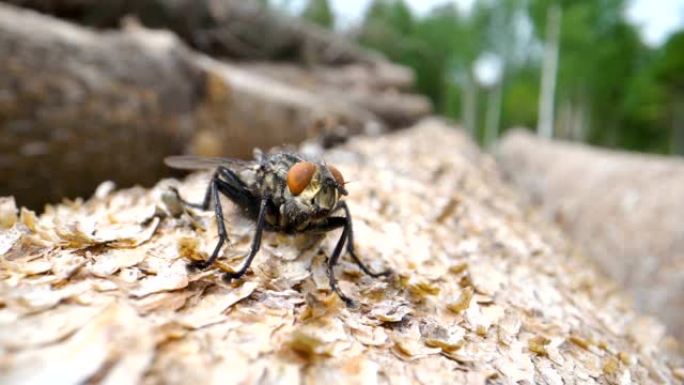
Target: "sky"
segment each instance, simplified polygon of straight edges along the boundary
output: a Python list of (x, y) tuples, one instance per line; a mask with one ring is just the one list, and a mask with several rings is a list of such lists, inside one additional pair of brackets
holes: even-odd
[[(684, 25), (684, 0), (632, 0), (626, 12), (627, 18), (633, 23), (639, 27), (643, 40), (648, 44), (654, 46), (660, 45), (666, 40), (670, 33)], [(355, 24), (361, 20), (368, 6), (372, 0), (329, 0), (334, 11), (338, 22), (342, 27)], [(425, 14), (436, 5), (444, 3), (450, 0), (404, 0), (418, 14)], [(289, 7), (296, 12), (304, 6), (306, 0), (278, 0), (274, 2), (289, 3)], [(467, 10), (471, 7), (475, 0), (451, 0), (456, 2), (462, 9)]]

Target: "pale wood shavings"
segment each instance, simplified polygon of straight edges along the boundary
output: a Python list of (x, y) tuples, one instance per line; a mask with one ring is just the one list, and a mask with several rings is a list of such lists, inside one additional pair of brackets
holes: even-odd
[(6, 229), (0, 229), (0, 255), (6, 254), (23, 235), (21, 229), (15, 227), (11, 227)]
[(427, 346), (440, 348), (447, 353), (459, 349), (464, 343), (465, 329), (457, 325), (453, 325), (445, 327), (432, 320), (429, 320), (422, 324), (420, 330), (425, 343)]
[(188, 279), (185, 262), (179, 260), (169, 265), (160, 268), (155, 275), (148, 276), (139, 281), (135, 288), (130, 291), (130, 295), (134, 297), (143, 297), (150, 294), (162, 291), (170, 291), (185, 288), (188, 284)]
[(389, 300), (383, 302), (374, 304), (370, 310), (369, 317), (376, 319), (382, 322), (401, 322), (407, 315), (411, 314), (412, 310), (408, 303), (395, 300)]
[(100, 277), (107, 277), (112, 275), (124, 268), (135, 266), (144, 261), (146, 255), (138, 250), (130, 249), (111, 249), (93, 258), (93, 262), (89, 267), (90, 272), (94, 275)]
[[(0, 366), (5, 368), (0, 374), (0, 383), (7, 384), (31, 384), (52, 383), (69, 384), (82, 383), (97, 372), (106, 362), (111, 354), (119, 350), (120, 355), (124, 353), (129, 343), (139, 338), (145, 338), (145, 325), (138, 322), (138, 317), (134, 310), (124, 305), (113, 304), (72, 336), (63, 342), (42, 348), (26, 349), (19, 352), (6, 355), (0, 359)], [(137, 330), (125, 326), (135, 324)]]
[(221, 322), (226, 319), (224, 312), (233, 305), (239, 301), (249, 296), (258, 286), (257, 282), (249, 281), (236, 288), (219, 288), (203, 295), (201, 301), (196, 305), (186, 311), (179, 312), (180, 317), (177, 321), (181, 324), (191, 328), (200, 328), (213, 323)]
[(9, 322), (0, 322), (2, 329), (0, 336), (0, 345), (7, 349), (17, 350), (36, 347), (53, 343), (68, 336), (89, 322), (93, 316), (102, 311), (102, 308), (77, 305), (66, 305), (52, 310), (17, 318)]
[(16, 297), (10, 297), (11, 302), (21, 307), (28, 312), (44, 311), (58, 305), (60, 302), (72, 299), (78, 295), (87, 292), (91, 287), (91, 281), (82, 281), (56, 289), (47, 284), (42, 284), (34, 286), (21, 286), (12, 294), (16, 294)]
[(0, 218), (9, 225), (0, 230), (0, 384), (82, 383), (103, 384), (329, 384), (504, 384), (527, 383), (628, 384), (676, 384), (682, 382), (684, 363), (671, 349), (660, 323), (636, 315), (607, 279), (599, 274), (551, 227), (517, 205), (514, 193), (500, 181), (495, 165), (459, 133), (434, 121), (391, 136), (353, 140), (346, 149), (333, 150), (325, 157), (350, 179), (348, 203), (353, 216), (356, 253), (375, 271), (391, 268), (396, 274), (386, 279), (370, 279), (345, 255), (336, 269), (341, 288), (358, 302), (350, 309), (329, 290), (325, 263), (341, 232), (315, 237), (264, 234), (263, 247), (245, 277), (227, 284), (220, 275), (241, 265), (250, 246), (255, 224), (240, 217), (229, 201), (224, 204), (230, 243), (221, 251), (217, 265), (204, 271), (188, 271), (186, 263), (207, 258), (216, 243), (217, 229), (212, 212), (183, 208), (169, 188), (176, 187), (184, 198), (197, 203), (203, 196), (209, 174), (193, 174), (184, 182), (166, 179), (150, 190), (137, 188), (115, 192), (111, 184), (103, 184), (92, 198), (50, 206), (41, 216), (24, 209), (17, 211), (8, 200), (0, 200)]
[(17, 215), (18, 211), (16, 205), (14, 197), (0, 197), (0, 229), (8, 229), (12, 227), (16, 223), (18, 219)]

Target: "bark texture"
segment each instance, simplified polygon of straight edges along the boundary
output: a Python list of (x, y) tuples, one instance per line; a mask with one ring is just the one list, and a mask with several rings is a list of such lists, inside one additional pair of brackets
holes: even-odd
[(351, 64), (344, 66), (321, 66), (305, 67), (283, 63), (258, 62), (241, 64), (241, 67), (294, 86), (304, 88), (328, 100), (347, 100), (370, 111), (389, 127), (408, 127), (432, 112), (432, 106), (429, 100), (424, 96), (405, 92), (413, 83), (413, 75), (411, 71), (403, 67), (386, 62), (373, 65), (361, 64)]
[(31, 12), (0, 4), (0, 108), (0, 164), (1, 194), (17, 194), (22, 203), (33, 206), (47, 198), (54, 200), (67, 196), (89, 194), (101, 178), (112, 178), (124, 184), (153, 183), (164, 170), (159, 160), (166, 154), (181, 152), (192, 134), (191, 115), (197, 101), (194, 96), (201, 85), (201, 75), (188, 60), (188, 53), (171, 35), (164, 33), (98, 34)]
[(87, 25), (102, 28), (117, 28), (124, 16), (134, 16), (149, 28), (161, 28), (173, 31), (192, 47), (213, 56), (249, 60), (275, 60), (294, 61), (310, 64), (316, 63), (333, 64), (365, 63), (370, 64), (383, 60), (381, 55), (361, 48), (328, 30), (311, 23), (285, 16), (261, 7), (256, 1), (229, 0), (152, 0), (146, 1), (114, 0), (8, 0), (7, 2), (49, 13)]
[(536, 202), (541, 203), (549, 218), (554, 218), (603, 269), (608, 274), (625, 288), (642, 310), (656, 315), (665, 322), (676, 336), (684, 340), (684, 256), (684, 228), (681, 223), (684, 210), (684, 161), (680, 158), (668, 158), (595, 149), (582, 145), (541, 140), (521, 131), (510, 134), (502, 141), (499, 150), (500, 160), (506, 171)]
[(189, 383), (294, 384), (517, 384), (521, 383), (572, 384), (678, 384), (684, 377), (681, 358), (659, 324), (634, 312), (616, 289), (553, 230), (516, 204), (516, 196), (502, 183), (494, 162), (458, 131), (438, 121), (426, 121), (411, 129), (378, 138), (356, 138), (344, 147), (323, 154), (350, 179), (348, 201), (354, 219), (356, 252), (376, 270), (389, 266), (395, 273), (390, 279), (370, 279), (345, 257), (337, 270), (342, 289), (356, 299), (360, 306), (348, 309), (328, 288), (324, 262), (340, 233), (332, 233), (318, 239), (267, 234), (253, 266), (244, 278), (227, 285), (219, 274), (241, 264), (254, 228), (225, 204), (230, 241), (216, 267), (203, 272), (188, 272), (184, 266), (191, 259), (206, 258), (218, 237), (212, 213), (183, 210), (168, 188), (175, 185), (191, 202), (202, 198), (209, 174), (194, 174), (184, 181), (164, 180), (148, 191), (140, 188), (116, 191), (106, 182), (89, 201), (55, 205), (39, 217), (26, 209), (17, 213), (11, 198), (0, 203), (0, 222), (6, 229), (0, 234), (0, 383), (7, 384), (185, 384)]

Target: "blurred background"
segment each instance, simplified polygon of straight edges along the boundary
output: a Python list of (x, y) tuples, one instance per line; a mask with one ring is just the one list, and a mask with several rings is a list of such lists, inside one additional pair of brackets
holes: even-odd
[[(242, 2), (226, 0), (178, 1), (6, 0), (12, 5), (40, 11), (73, 23), (78, 35), (101, 41), (92, 48), (71, 36), (51, 36), (63, 28), (48, 18), (28, 22), (41, 27), (36, 31), (20, 30), (20, 8), (6, 8), (2, 54), (7, 58), (1, 75), (0, 114), (4, 140), (0, 147), (0, 176), (7, 181), (0, 193), (19, 195), (22, 203), (34, 207), (63, 198), (87, 195), (101, 179), (112, 179), (123, 185), (150, 184), (166, 172), (157, 162), (167, 153), (192, 152), (207, 155), (250, 156), (251, 148), (296, 142), (324, 133), (336, 136), (404, 127), (431, 113), (451, 119), (487, 148), (510, 127), (523, 127), (544, 138), (564, 139), (616, 149), (671, 155), (684, 155), (684, 0), (603, 0), (581, 1), (543, 0), (428, 0), (258, 0)], [(196, 58), (199, 53), (222, 61), (220, 68)], [(167, 42), (149, 37), (154, 32), (170, 32)], [(125, 149), (112, 154), (107, 143), (117, 143)], [(136, 46), (117, 58), (121, 46)], [(143, 137), (158, 144), (151, 150)], [(339, 96), (328, 98), (313, 100), (320, 94)], [(107, 159), (98, 160), (102, 151), (110, 152)], [(127, 167), (132, 158), (138, 168)], [(265, 90), (275, 84), (277, 92)]]
[(19, 204), (38, 210), (64, 199), (87, 199), (104, 180), (113, 180), (118, 186), (151, 185), (171, 172), (162, 164), (165, 156), (184, 153), (251, 158), (252, 149), (305, 142), (325, 148), (340, 144), (353, 135), (377, 135), (412, 126), (421, 119), (437, 115), (469, 133), (484, 149), (493, 150), (501, 170), (547, 217), (562, 227), (614, 279), (626, 289), (641, 309), (660, 316), (680, 338), (684, 333), (684, 160), (684, 0), (428, 0), (4, 0), (0, 6), (0, 196), (13, 195)]
[(544, 0), (452, 1), (387, 0), (345, 1), (341, 0), (281, 1), (272, 0), (273, 6), (349, 35), (360, 44), (378, 50), (394, 61), (409, 66), (416, 73), (416, 89), (430, 98), (439, 114), (458, 120), (482, 143), (489, 144), (509, 127), (522, 126), (533, 129), (542, 136), (569, 139), (608, 147), (666, 154), (684, 154), (684, 8), (682, 0), (611, 0), (565, 1)]

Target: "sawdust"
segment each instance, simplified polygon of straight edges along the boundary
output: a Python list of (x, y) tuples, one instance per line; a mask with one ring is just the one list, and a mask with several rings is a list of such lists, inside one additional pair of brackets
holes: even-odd
[(201, 201), (208, 174), (196, 174), (181, 182), (166, 179), (153, 188), (116, 191), (104, 185), (92, 200), (60, 203), (39, 216), (25, 209), (18, 213), (11, 199), (0, 200), (0, 369), (1, 384), (185, 384), (189, 383), (294, 384), (393, 384), (636, 383), (643, 384), (682, 383), (684, 366), (658, 323), (638, 316), (608, 282), (552, 229), (544, 228), (516, 203), (516, 196), (501, 182), (495, 165), (460, 133), (436, 121), (427, 121), (412, 129), (385, 137), (353, 140), (348, 146), (325, 154), (350, 181), (348, 202), (354, 218), (357, 253), (377, 271), (389, 266), (395, 273), (388, 279), (367, 278), (346, 256), (337, 269), (341, 287), (359, 303), (351, 309), (330, 292), (325, 274), (325, 258), (335, 245), (339, 231), (311, 243), (275, 234), (265, 234), (264, 246), (246, 277), (228, 284), (221, 280), (221, 272), (239, 266), (249, 246), (253, 224), (238, 217), (226, 202), (226, 218), (231, 244), (222, 251), (221, 265), (199, 273), (184, 268), (190, 260), (208, 257), (218, 237), (212, 213), (179, 208), (168, 188), (175, 185), (188, 200)]

